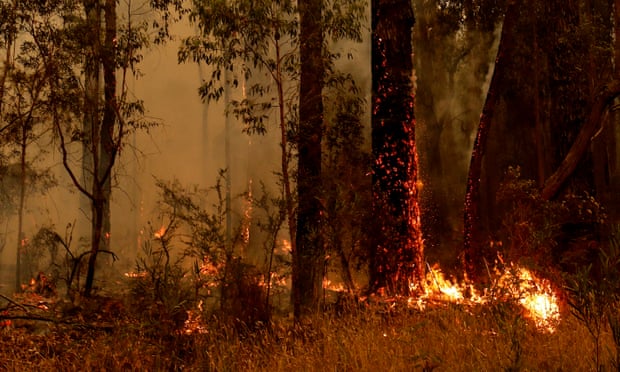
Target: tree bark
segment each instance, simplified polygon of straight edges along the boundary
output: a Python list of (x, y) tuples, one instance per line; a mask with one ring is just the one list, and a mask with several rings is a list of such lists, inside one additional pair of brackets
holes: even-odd
[(372, 0), (372, 7), (372, 129), (373, 177), (373, 213), (376, 223), (372, 230), (373, 240), (370, 255), (370, 292), (386, 291), (390, 294), (409, 294), (413, 283), (419, 284), (423, 283), (425, 269), (417, 185), (417, 157), (415, 145), (415, 119), (414, 115), (412, 30), (415, 22), (412, 5), (409, 0)]
[(83, 4), (86, 16), (86, 24), (88, 25), (86, 39), (87, 44), (84, 65), (85, 84), (84, 101), (84, 114), (82, 134), (82, 182), (89, 194), (81, 196), (81, 203), (84, 210), (89, 210), (91, 247), (90, 246), (91, 255), (89, 259), (87, 275), (85, 286), (85, 294), (89, 296), (94, 276), (94, 263), (91, 274), (91, 260), (95, 260), (99, 242), (95, 243), (94, 238), (95, 210), (93, 197), (97, 186), (95, 169), (99, 122), (98, 115), (100, 83), (99, 75), (100, 39), (101, 10), (98, 0), (84, 0)]
[[(106, 0), (103, 8), (104, 14), (105, 28), (104, 43), (102, 49), (99, 45), (100, 41), (97, 31), (97, 38), (90, 40), (94, 43), (96, 70), (98, 76), (99, 66), (103, 66), (104, 90), (103, 115), (100, 125), (98, 115), (94, 118), (92, 127), (93, 134), (90, 149), (93, 159), (92, 165), (91, 232), (91, 251), (88, 262), (87, 275), (85, 280), (84, 295), (89, 297), (93, 288), (98, 253), (102, 250), (108, 251), (107, 247), (110, 235), (110, 212), (111, 174), (117, 149), (114, 139), (114, 131), (117, 118), (116, 87), (116, 59), (115, 55), (116, 23), (116, 0)], [(89, 108), (98, 113), (98, 101), (96, 106)], [(100, 10), (97, 10), (99, 19), (101, 14)]]
[(298, 164), (298, 176), (297, 180), (298, 200), (296, 245), (293, 255), (293, 274), (292, 295), (295, 319), (302, 317), (318, 310), (320, 305), (324, 269), (325, 249), (321, 237), (321, 181), (321, 145), (323, 121), (323, 110), (322, 93), (324, 74), (322, 16), (322, 0), (299, 0), (300, 22), (300, 48), (301, 70), (299, 113)]

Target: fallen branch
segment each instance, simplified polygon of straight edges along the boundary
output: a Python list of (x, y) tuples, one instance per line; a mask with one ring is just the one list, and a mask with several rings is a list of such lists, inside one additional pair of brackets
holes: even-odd
[(613, 80), (605, 85), (594, 101), (592, 108), (586, 122), (581, 129), (578, 135), (566, 156), (558, 168), (545, 182), (541, 195), (543, 199), (548, 200), (554, 198), (561, 187), (568, 178), (574, 171), (585, 153), (591, 141), (601, 126), (602, 120), (607, 109), (618, 95), (620, 95), (620, 80)]
[[(0, 297), (6, 300), (10, 303), (20, 308), (27, 313), (28, 313), (28, 309), (23, 305), (4, 295), (0, 294)], [(8, 310), (8, 308), (6, 309), (0, 309), (1, 310)]]

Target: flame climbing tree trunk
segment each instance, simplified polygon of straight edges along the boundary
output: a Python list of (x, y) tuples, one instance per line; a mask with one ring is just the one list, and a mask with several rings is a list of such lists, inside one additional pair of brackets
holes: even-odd
[(323, 43), (323, 33), (321, 25), (322, 0), (299, 0), (300, 26), (300, 50), (301, 68), (299, 108), (298, 165), (297, 191), (298, 196), (296, 247), (293, 253), (293, 270), (292, 295), (295, 319), (318, 310), (320, 304), (325, 255), (323, 243), (320, 236), (321, 216), (320, 200), (321, 156), (321, 144), (323, 120), (323, 107), (322, 96), (324, 65), (322, 49)]
[(373, 240), (370, 255), (370, 292), (376, 292), (383, 289), (390, 293), (408, 294), (412, 283), (422, 283), (424, 276), (424, 255), (420, 222), (420, 214), (417, 197), (417, 158), (415, 144), (415, 125), (414, 108), (412, 31), (415, 21), (411, 0), (373, 0), (371, 5), (372, 21), (372, 151), (374, 160), (373, 169), (373, 212), (376, 223), (372, 232)]

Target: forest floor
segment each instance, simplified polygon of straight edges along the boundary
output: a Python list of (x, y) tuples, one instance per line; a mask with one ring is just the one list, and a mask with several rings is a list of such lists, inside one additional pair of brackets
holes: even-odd
[(598, 362), (594, 339), (587, 328), (565, 309), (553, 332), (539, 330), (513, 305), (501, 303), (471, 306), (445, 303), (427, 304), (425, 309), (408, 308), (405, 303), (377, 301), (332, 308), (302, 325), (294, 325), (289, 315), (274, 315), (272, 323), (249, 328), (219, 316), (193, 311), (177, 319), (171, 314), (160, 313), (162, 304), (154, 303), (145, 307), (136, 306), (128, 293), (69, 302), (61, 300), (54, 301), (33, 295), (8, 300), (13, 318), (4, 320), (0, 332), (0, 370), (13, 371), (315, 371), (484, 371), (510, 370), (545, 371), (585, 371), (597, 369), (597, 364), (611, 370), (615, 365), (616, 352), (611, 334), (606, 328), (601, 331)]

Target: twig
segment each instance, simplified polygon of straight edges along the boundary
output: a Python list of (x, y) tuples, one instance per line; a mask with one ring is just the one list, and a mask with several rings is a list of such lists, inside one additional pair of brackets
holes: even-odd
[(426, 263), (428, 269), (431, 273), (434, 280), (439, 290), (441, 291), (442, 289), (435, 274), (433, 270), (430, 266), (428, 262), (426, 260), (425, 264)]
[(4, 299), (18, 307), (19, 307), (27, 313), (29, 313), (28, 309), (22, 304), (21, 304), (6, 296), (2, 294), (0, 294), (0, 297)]
[(486, 258), (483, 257), (483, 259), (487, 273), (491, 282), (491, 288), (492, 290), (495, 285), (495, 281), (494, 281), (490, 272), (489, 266), (487, 261)]

